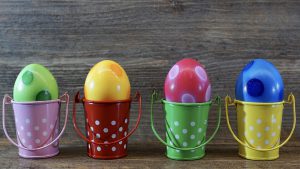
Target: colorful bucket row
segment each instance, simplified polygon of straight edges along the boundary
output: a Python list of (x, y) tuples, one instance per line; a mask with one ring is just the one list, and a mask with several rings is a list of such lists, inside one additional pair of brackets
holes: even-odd
[[(239, 144), (239, 155), (249, 160), (273, 160), (279, 158), (279, 148), (287, 143), (295, 130), (296, 122), (296, 108), (294, 95), (290, 94), (287, 101), (283, 100), (284, 93), (283, 81), (278, 71), (273, 64), (262, 59), (256, 59), (248, 63), (239, 76), (236, 83), (236, 99), (232, 100), (228, 95), (225, 99), (225, 110), (228, 128), (233, 137)], [(156, 91), (152, 94), (151, 105), (151, 127), (158, 140), (166, 146), (166, 156), (171, 159), (178, 160), (194, 160), (202, 158), (205, 154), (205, 147), (215, 136), (219, 130), (221, 118), (222, 102), (219, 96), (211, 100), (211, 84), (203, 65), (193, 59), (183, 59), (175, 64), (170, 70), (166, 78), (164, 87), (165, 99), (160, 99)], [(105, 60), (95, 65), (90, 71), (86, 79), (84, 87), (84, 97), (80, 97), (79, 92), (75, 95), (73, 105), (73, 123), (75, 131), (87, 144), (87, 156), (98, 159), (114, 159), (123, 157), (127, 155), (127, 145), (128, 139), (138, 127), (142, 112), (142, 97), (138, 91), (134, 97), (130, 96), (130, 83), (126, 73), (120, 65), (113, 61)], [(66, 93), (59, 98), (57, 82), (49, 70), (39, 64), (32, 64), (25, 67), (18, 76), (15, 83), (13, 97), (5, 95), (3, 101), (3, 131), (10, 142), (19, 148), (19, 156), (26, 158), (47, 158), (59, 154), (59, 139), (63, 134), (67, 124), (69, 103), (69, 95)], [(286, 140), (280, 143), (280, 137), (284, 104), (291, 104), (293, 108), (293, 127)], [(155, 129), (153, 119), (153, 106), (156, 101), (161, 101), (165, 115), (165, 139), (161, 138)], [(6, 127), (6, 107), (9, 103), (13, 106), (16, 129), (16, 141), (9, 136)], [(209, 113), (213, 104), (217, 106), (217, 124), (211, 136), (206, 136)], [(77, 103), (82, 103), (84, 108), (85, 122), (85, 134), (81, 132), (76, 121), (76, 107)], [(129, 132), (130, 108), (133, 101), (138, 102), (138, 117), (134, 126)], [(237, 114), (237, 135), (231, 127), (228, 110), (229, 106), (235, 106)], [(64, 124), (60, 131), (60, 108), (62, 103), (66, 104)]]

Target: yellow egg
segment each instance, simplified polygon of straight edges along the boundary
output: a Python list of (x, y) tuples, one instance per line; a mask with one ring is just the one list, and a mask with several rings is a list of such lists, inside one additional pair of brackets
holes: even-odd
[(85, 99), (95, 101), (109, 101), (126, 100), (130, 99), (130, 83), (127, 75), (123, 68), (117, 63), (113, 61), (109, 60), (105, 60), (100, 62), (93, 66), (93, 67), (88, 74), (85, 82), (84, 89)]

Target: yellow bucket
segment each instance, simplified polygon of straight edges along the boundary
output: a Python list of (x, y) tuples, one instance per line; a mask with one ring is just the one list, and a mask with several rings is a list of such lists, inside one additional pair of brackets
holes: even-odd
[[(279, 148), (287, 143), (291, 137), (295, 129), (296, 121), (295, 98), (293, 94), (289, 94), (288, 101), (277, 102), (271, 103), (267, 103), (245, 102), (237, 100), (232, 101), (232, 99), (227, 95), (225, 99), (225, 104), (227, 124), (230, 131), (232, 135), (239, 144), (239, 154), (240, 156), (250, 160), (273, 160), (279, 158)], [(293, 126), (291, 131), (288, 137), (284, 142), (280, 143), (280, 134), (282, 122), (282, 117), (284, 105), (285, 103), (292, 104), (293, 108)], [(237, 115), (237, 120), (238, 136), (236, 136), (231, 126), (228, 113), (228, 106), (233, 105), (236, 107)]]

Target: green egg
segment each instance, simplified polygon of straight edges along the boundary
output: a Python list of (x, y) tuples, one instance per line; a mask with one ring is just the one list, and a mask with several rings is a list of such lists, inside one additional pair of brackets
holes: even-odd
[(59, 95), (58, 86), (56, 80), (48, 69), (41, 65), (37, 64), (30, 64), (23, 68), (19, 74), (15, 82), (14, 86), (13, 97), (14, 101), (21, 102), (34, 101), (38, 101), (53, 100), (58, 99), (58, 93)]

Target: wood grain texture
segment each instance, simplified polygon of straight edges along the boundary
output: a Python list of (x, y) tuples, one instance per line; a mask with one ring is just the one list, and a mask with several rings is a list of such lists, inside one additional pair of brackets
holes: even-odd
[[(184, 57), (190, 57), (195, 58), (205, 65), (209, 76), (212, 82), (213, 96), (219, 95), (223, 98), (228, 94), (234, 97), (234, 86), (236, 77), (244, 65), (253, 58), (265, 58), (274, 63), (281, 73), (285, 83), (285, 95), (292, 91), (296, 96), (296, 100), (300, 100), (299, 78), (300, 70), (300, 1), (284, 0), (275, 1), (271, 0), (252, 1), (244, 0), (213, 1), (179, 0), (182, 10), (174, 10), (166, 0), (86, 0), (61, 0), (57, 1), (35, 0), (0, 0), (0, 95), (11, 94), (15, 79), (20, 70), (26, 65), (33, 62), (43, 64), (48, 67), (57, 79), (61, 94), (67, 90), (72, 96), (78, 90), (82, 91), (85, 78), (90, 68), (96, 63), (104, 59), (111, 59), (120, 63), (126, 70), (130, 79), (133, 91), (140, 90), (143, 97), (143, 117), (139, 128), (130, 140), (138, 143), (157, 141), (150, 128), (150, 98), (153, 88), (162, 93), (164, 78), (171, 66)], [(234, 142), (228, 131), (223, 112), (222, 121), (222, 126), (213, 143), (214, 144), (226, 142), (230, 143)], [(162, 135), (164, 131), (164, 117), (161, 107), (158, 103), (155, 109), (155, 124)], [(284, 113), (282, 136), (287, 136), (292, 122), (291, 109), (287, 106)], [(77, 140), (79, 145), (83, 145), (73, 130), (70, 117), (63, 141)], [(212, 131), (216, 122), (216, 108), (211, 111), (208, 130)], [(7, 119), (9, 132), (14, 135), (14, 124), (11, 112)], [(131, 122), (132, 127), (137, 116), (137, 105), (133, 104)], [(81, 127), (84, 122), (82, 108), (79, 108), (78, 122)], [(298, 125), (293, 141), (300, 137), (300, 125)], [(239, 161), (241, 165), (252, 166), (247, 162)], [(233, 108), (230, 117), (235, 119), (235, 114)], [(155, 160), (146, 164), (150, 167)], [(220, 165), (225, 164), (223, 160), (219, 161)], [(97, 161), (89, 165), (98, 165)], [(0, 137), (4, 137), (3, 132), (0, 132)], [(178, 164), (170, 162), (171, 166)], [(234, 127), (236, 121), (232, 120)], [(67, 149), (71, 154), (73, 150)], [(195, 167), (199, 164), (195, 163)]]

